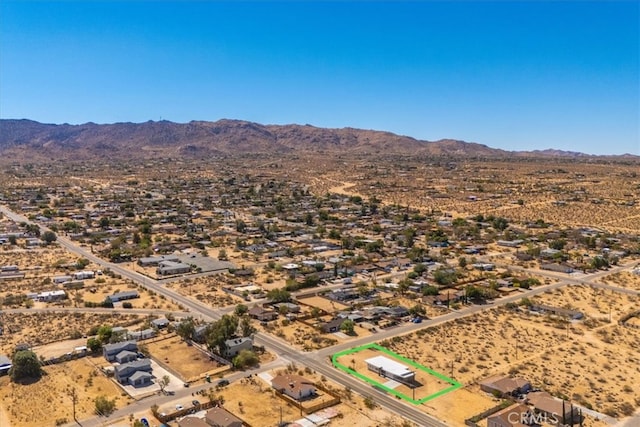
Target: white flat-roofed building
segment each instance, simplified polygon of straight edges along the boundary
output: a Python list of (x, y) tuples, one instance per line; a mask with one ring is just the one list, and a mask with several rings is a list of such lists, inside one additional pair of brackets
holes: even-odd
[(296, 270), (300, 268), (300, 265), (298, 264), (292, 263), (288, 263), (284, 265), (281, 267), (285, 270), (290, 271)]
[(67, 298), (66, 292), (63, 290), (54, 290), (52, 291), (47, 291), (37, 294), (36, 299), (39, 301), (46, 302), (57, 301), (62, 300)]
[(415, 382), (415, 371), (411, 371), (407, 366), (383, 356), (378, 356), (364, 360), (367, 363), (368, 370), (378, 373), (381, 377), (389, 378), (406, 384)]

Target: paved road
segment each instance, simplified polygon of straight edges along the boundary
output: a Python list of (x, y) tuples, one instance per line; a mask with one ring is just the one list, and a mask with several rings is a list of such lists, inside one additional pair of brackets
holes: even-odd
[(5, 313), (42, 313), (53, 312), (94, 313), (115, 314), (113, 313), (126, 314), (153, 315), (161, 314), (164, 315), (170, 314), (177, 317), (186, 317), (193, 314), (189, 312), (172, 311), (153, 309), (127, 309), (115, 307), (116, 308), (99, 308), (77, 307), (48, 307), (44, 308), (35, 308), (5, 309), (0, 312)]

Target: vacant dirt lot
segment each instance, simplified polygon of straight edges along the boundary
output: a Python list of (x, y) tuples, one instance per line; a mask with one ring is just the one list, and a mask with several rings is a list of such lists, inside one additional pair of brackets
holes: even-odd
[[(97, 396), (105, 395), (110, 399), (116, 399), (117, 408), (127, 405), (129, 400), (116, 385), (102, 374), (91, 364), (90, 359), (84, 358), (56, 365), (45, 367), (46, 375), (33, 384), (24, 385), (12, 383), (7, 376), (0, 378), (0, 403), (8, 417), (12, 427), (55, 426), (57, 420), (73, 421), (72, 404), (70, 394), (72, 389), (76, 390), (78, 398), (76, 409), (76, 414), (79, 419), (91, 416), (94, 412), (95, 406), (94, 401)], [(27, 402), (39, 402), (36, 406)]]
[(640, 274), (633, 273), (628, 271), (623, 271), (605, 277), (599, 280), (600, 282), (612, 285), (619, 287), (632, 289), (636, 290), (640, 290)]
[(208, 356), (192, 345), (189, 345), (178, 336), (171, 334), (162, 339), (144, 343), (153, 358), (163, 363), (182, 378), (186, 382), (193, 381), (203, 376), (207, 373), (213, 374), (219, 372), (223, 366), (216, 362), (210, 360)]
[(26, 343), (32, 346), (37, 346), (69, 339), (77, 339), (87, 334), (92, 327), (103, 325), (130, 327), (141, 325), (144, 320), (143, 316), (131, 314), (117, 314), (88, 313), (35, 312), (31, 313), (13, 313), (1, 316), (5, 329), (4, 334), (0, 336), (0, 353), (10, 354), (18, 343)]
[(633, 298), (583, 286), (565, 288), (534, 298), (532, 302), (582, 310), (586, 316), (584, 321), (570, 323), (550, 315), (530, 314), (525, 311), (497, 309), (439, 326), (426, 329), (401, 338), (397, 337), (381, 343), (398, 353), (452, 377), (465, 384), (472, 384), (492, 374), (514, 374), (528, 379), (533, 385), (603, 413), (618, 417), (628, 414), (640, 405), (640, 398), (631, 385), (640, 381), (639, 357), (637, 351), (640, 346), (640, 330), (608, 323), (609, 304), (616, 301), (619, 307), (613, 310), (614, 322), (616, 316), (634, 305)]

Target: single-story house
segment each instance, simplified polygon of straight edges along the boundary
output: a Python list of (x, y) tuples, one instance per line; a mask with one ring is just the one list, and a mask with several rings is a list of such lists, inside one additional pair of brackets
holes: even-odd
[(36, 299), (39, 301), (47, 302), (58, 301), (63, 300), (67, 298), (67, 293), (63, 290), (54, 290), (52, 291), (47, 291), (37, 294)]
[(223, 356), (228, 359), (232, 358), (239, 354), (240, 351), (245, 350), (252, 350), (253, 346), (253, 342), (252, 338), (248, 337), (241, 338), (237, 338), (231, 339), (225, 341), (225, 348)]
[(359, 298), (359, 294), (357, 290), (353, 289), (346, 289), (336, 289), (330, 292), (326, 296), (327, 298), (336, 301), (346, 301)]
[(560, 424), (565, 424), (570, 421), (573, 413), (574, 422), (578, 422), (580, 415), (578, 409), (574, 407), (570, 401), (565, 401), (555, 398), (546, 392), (535, 392), (528, 394), (528, 401), (534, 407), (536, 412), (545, 415), (550, 418), (553, 416), (558, 419)]
[(74, 272), (72, 277), (76, 280), (79, 280), (90, 279), (95, 277), (95, 272), (90, 270), (86, 270), (84, 271)]
[(113, 303), (125, 300), (135, 299), (140, 297), (139, 293), (137, 291), (133, 290), (129, 291), (119, 292), (109, 296), (106, 298), (112, 303)]
[(408, 367), (384, 356), (378, 356), (364, 360), (366, 361), (367, 367), (370, 371), (375, 372), (384, 378), (389, 378), (400, 382), (404, 384), (412, 384), (415, 380), (415, 371), (411, 371)]
[(476, 263), (472, 265), (474, 269), (482, 271), (493, 271), (495, 268), (495, 264), (491, 263)]
[(157, 332), (154, 328), (149, 328), (144, 330), (138, 331), (128, 332), (127, 336), (130, 340), (134, 340), (137, 341), (146, 339), (151, 338), (156, 336)]
[(530, 425), (524, 423), (532, 419), (532, 413), (529, 407), (521, 403), (516, 403), (495, 413), (487, 418), (487, 427), (527, 427)]
[(325, 323), (321, 324), (320, 328), (321, 328), (322, 332), (327, 333), (332, 333), (340, 331), (341, 326), (347, 319), (340, 317), (338, 317), (334, 319)]
[(274, 306), (278, 308), (278, 311), (282, 309), (282, 307), (286, 307), (286, 311), (289, 313), (299, 313), (300, 311), (300, 306), (296, 304), (288, 302), (281, 302), (283, 303), (278, 303)]
[(359, 323), (365, 320), (362, 314), (358, 312), (341, 312), (337, 314), (338, 317), (351, 320), (356, 323)]
[(169, 261), (178, 262), (179, 260), (176, 255), (160, 255), (162, 256), (143, 257), (138, 260), (138, 264), (144, 267), (151, 266), (157, 266), (160, 262), (165, 261)]
[(284, 265), (282, 265), (282, 269), (283, 269), (290, 272), (295, 271), (297, 271), (300, 267), (300, 265), (293, 263), (288, 263)]
[(409, 315), (409, 313), (408, 309), (402, 306), (396, 306), (392, 307), (389, 307), (384, 310), (386, 314), (394, 318), (401, 318)]
[(137, 342), (133, 341), (118, 342), (120, 343), (107, 344), (103, 346), (103, 355), (107, 361), (114, 362), (118, 354), (124, 351), (138, 352)]
[(527, 393), (532, 389), (531, 385), (527, 380), (517, 377), (499, 376), (495, 376), (486, 379), (480, 382), (480, 388), (484, 391), (496, 395), (500, 397), (505, 396), (516, 396), (520, 394)]
[(165, 318), (157, 318), (159, 319), (154, 319), (151, 323), (152, 327), (156, 328), (157, 329), (162, 329), (166, 328), (169, 324), (169, 320)]
[(25, 244), (28, 248), (29, 247), (39, 246), (43, 244), (43, 242), (40, 238), (34, 237), (30, 238), (26, 238), (25, 240)]
[(547, 264), (541, 264), (540, 267), (541, 269), (551, 271), (565, 273), (569, 274), (574, 272), (573, 268), (567, 265), (561, 264), (549, 263)]
[(163, 261), (158, 264), (158, 266), (156, 270), (156, 274), (161, 275), (174, 275), (183, 274), (191, 272), (191, 265), (180, 262), (168, 261)]
[(221, 407), (215, 407), (206, 412), (205, 421), (208, 426), (215, 427), (241, 427), (244, 425), (243, 421), (225, 409)]
[(273, 388), (294, 399), (299, 401), (312, 396), (316, 394), (316, 388), (314, 383), (301, 376), (293, 374), (287, 374), (285, 375), (278, 375), (271, 380), (271, 384)]
[(248, 314), (250, 317), (256, 319), (260, 321), (269, 321), (274, 320), (278, 317), (278, 313), (273, 310), (268, 310), (257, 305), (248, 310)]
[[(120, 365), (116, 365), (114, 368), (114, 373), (116, 380), (122, 384), (131, 384), (129, 380), (135, 373), (140, 372), (150, 373), (152, 369), (150, 360), (145, 358), (146, 359), (140, 359)], [(138, 376), (137, 379), (141, 381), (145, 381), (145, 379)]]
[(61, 276), (56, 276), (52, 278), (53, 283), (58, 284), (64, 283), (72, 280), (73, 278), (72, 276), (68, 275), (65, 275)]

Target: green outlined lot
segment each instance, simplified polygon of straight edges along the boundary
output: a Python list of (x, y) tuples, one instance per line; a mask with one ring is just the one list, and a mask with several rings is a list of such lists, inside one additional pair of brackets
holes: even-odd
[[(335, 367), (357, 378), (370, 384), (376, 388), (398, 397), (416, 405), (419, 405), (462, 387), (464, 385), (452, 379), (391, 351), (375, 343), (371, 343), (337, 353), (332, 356), (332, 362)], [(390, 387), (372, 378), (374, 374), (371, 372), (366, 372), (372, 376), (364, 375), (338, 361), (345, 356), (358, 354), (365, 351), (378, 351), (383, 353), (390, 358), (408, 365), (429, 376), (435, 377), (435, 379), (444, 384), (444, 388), (430, 394), (425, 397), (420, 398), (415, 396), (416, 392), (420, 387), (411, 391), (412, 396)]]

